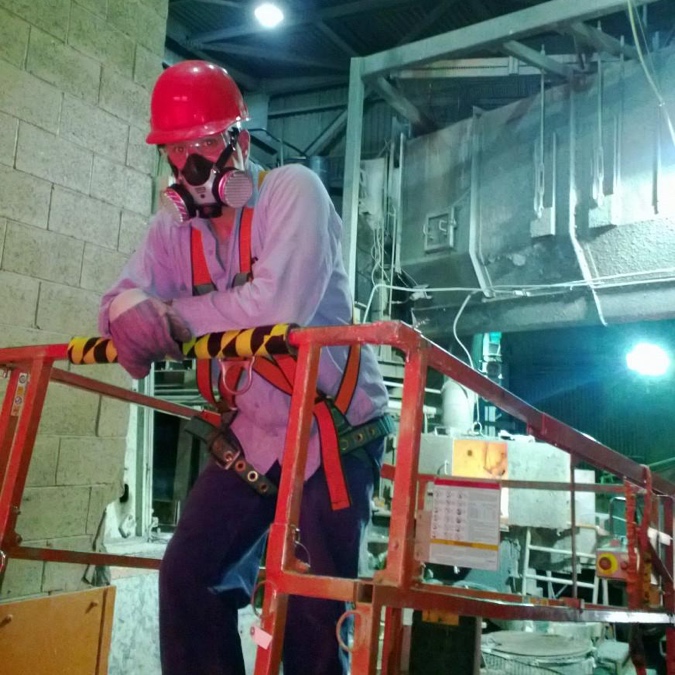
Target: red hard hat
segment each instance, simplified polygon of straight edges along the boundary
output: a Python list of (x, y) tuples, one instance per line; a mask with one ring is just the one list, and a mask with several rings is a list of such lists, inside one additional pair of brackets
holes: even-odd
[(150, 130), (145, 142), (159, 145), (196, 139), (224, 131), (237, 122), (249, 119), (248, 110), (238, 87), (226, 70), (219, 66), (204, 61), (188, 60), (169, 67), (159, 76), (152, 92)]

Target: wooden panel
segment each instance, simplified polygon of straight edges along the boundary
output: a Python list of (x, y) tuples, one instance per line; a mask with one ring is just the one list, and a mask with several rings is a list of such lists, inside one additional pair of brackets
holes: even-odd
[(3, 675), (25, 675), (29, 673), (44, 675), (103, 675), (107, 673), (111, 638), (115, 591), (115, 587), (104, 587), (73, 593), (69, 593), (0, 604), (0, 648)]

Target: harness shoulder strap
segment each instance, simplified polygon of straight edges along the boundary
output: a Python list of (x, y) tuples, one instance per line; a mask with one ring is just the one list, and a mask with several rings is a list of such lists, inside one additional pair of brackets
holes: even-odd
[[(224, 382), (222, 377), (218, 378), (218, 397), (213, 390), (212, 375), (212, 362), (205, 360), (198, 360), (196, 366), (196, 379), (198, 388), (203, 397), (212, 404), (218, 406), (218, 398), (230, 409), (234, 408), (234, 397), (227, 392), (235, 390), (244, 368), (230, 367), (227, 371)], [(203, 295), (216, 290), (209, 271), (205, 255), (202, 234), (198, 228), (191, 226), (191, 254), (193, 295)], [(251, 243), (253, 212), (253, 208), (245, 208), (242, 213), (239, 234), (239, 251), (240, 273), (235, 277), (234, 286), (243, 283), (251, 279), (252, 258), (251, 253)], [(240, 275), (244, 278), (239, 279)]]
[(215, 290), (215, 286), (212, 281), (205, 258), (202, 235), (201, 231), (192, 225), (190, 229), (191, 239), (190, 244), (192, 267), (192, 279), (193, 295), (203, 295)]
[(235, 277), (233, 281), (233, 287), (241, 286), (252, 279), (252, 266), (254, 262), (252, 255), (252, 231), (253, 209), (248, 207), (242, 211), (239, 227), (239, 272)]
[[(190, 244), (192, 275), (192, 292), (193, 296), (205, 295), (215, 289), (206, 261), (203, 244), (202, 233), (198, 228), (191, 226), (190, 231)], [(196, 381), (198, 389), (204, 398), (212, 404), (216, 405), (216, 397), (212, 388), (211, 362), (206, 360), (196, 360)]]
[(240, 224), (239, 239), (239, 264), (240, 272), (248, 274), (252, 274), (252, 236), (253, 208), (248, 207), (243, 210)]
[[(253, 261), (251, 248), (252, 244), (252, 236), (253, 208), (247, 207), (243, 209), (239, 225), (239, 272), (233, 280), (233, 287), (241, 286), (252, 279), (252, 269)], [(245, 365), (232, 364), (226, 371), (224, 383), (223, 377), (219, 377), (219, 390), (221, 399), (226, 407), (232, 410), (236, 408), (235, 397), (231, 392), (235, 391), (245, 368)]]

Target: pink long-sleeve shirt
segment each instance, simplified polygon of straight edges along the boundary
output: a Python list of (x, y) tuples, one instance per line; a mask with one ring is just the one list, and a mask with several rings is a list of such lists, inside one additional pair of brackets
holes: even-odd
[[(103, 296), (99, 317), (99, 330), (109, 336), (108, 312), (111, 301), (121, 292), (130, 288), (139, 288), (165, 301), (172, 300), (172, 306), (187, 323), (194, 335), (280, 323), (296, 323), (302, 326), (348, 325), (351, 321), (352, 302), (341, 252), (342, 224), (324, 187), (316, 175), (302, 165), (288, 165), (269, 172), (249, 204), (255, 206), (252, 228), (253, 281), (233, 289), (232, 282), (239, 269), (239, 222), (226, 242), (218, 242), (208, 220), (194, 219), (188, 224), (201, 230), (207, 266), (217, 290), (201, 296), (192, 296), (192, 268), (190, 252), (190, 226), (176, 222), (162, 212), (153, 217), (145, 239), (127, 263), (115, 285)], [(232, 425), (250, 463), (260, 472), (266, 472), (283, 454), (290, 397), (255, 375), (250, 390), (236, 398), (239, 412)], [(385, 413), (387, 396), (372, 348), (362, 349), (361, 367), (358, 384), (347, 415), (351, 424), (358, 425)], [(334, 347), (322, 351), (318, 380), (319, 390), (333, 396), (338, 389), (347, 355), (347, 348)], [(320, 463), (320, 449), (318, 435), (314, 427), (310, 440), (306, 476), (313, 475)]]

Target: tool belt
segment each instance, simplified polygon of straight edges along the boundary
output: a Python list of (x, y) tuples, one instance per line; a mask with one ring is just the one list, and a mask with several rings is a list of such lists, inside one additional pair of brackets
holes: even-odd
[[(257, 493), (263, 496), (275, 496), (278, 491), (277, 486), (264, 475), (260, 473), (248, 462), (238, 441), (234, 435), (215, 426), (201, 417), (195, 415), (188, 423), (185, 430), (204, 443), (208, 451), (220, 467), (226, 470), (232, 470)], [(385, 415), (358, 426), (351, 427), (343, 416), (335, 420), (338, 429), (340, 454), (344, 455), (354, 452), (366, 462), (368, 458), (362, 448), (371, 441), (388, 436), (394, 432), (394, 424), (390, 415)]]

